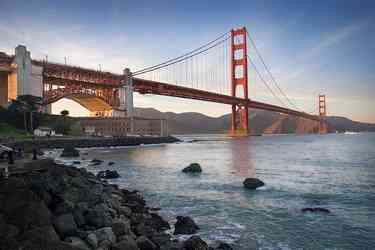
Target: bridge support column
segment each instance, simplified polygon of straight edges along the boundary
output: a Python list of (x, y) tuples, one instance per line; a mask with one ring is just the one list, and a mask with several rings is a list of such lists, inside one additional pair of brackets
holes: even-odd
[(322, 134), (326, 134), (328, 131), (328, 127), (326, 119), (326, 102), (325, 95), (321, 94), (319, 96), (319, 115), (320, 119), (319, 124), (319, 133)]
[[(235, 30), (231, 30), (231, 95), (238, 98), (237, 87), (242, 87), (243, 94), (243, 98), (248, 99), (248, 81), (247, 58), (247, 49), (246, 28), (245, 27)], [(248, 107), (246, 106), (232, 105), (232, 129), (231, 133), (234, 135), (248, 135), (249, 133)]]
[(16, 96), (27, 95), (31, 95), (39, 97), (42, 97), (43, 93), (43, 80), (42, 71), (43, 71), (42, 67), (37, 66), (32, 64), (31, 59), (30, 52), (26, 48), (26, 47), (22, 45), (18, 45), (15, 49), (15, 64), (17, 65), (16, 74), (16, 85), (17, 83), (16, 92), (17, 90)]
[(122, 84), (119, 88), (119, 105), (117, 109), (114, 109), (113, 116), (122, 117), (132, 117), (134, 108), (133, 105), (133, 82), (132, 75), (130, 69), (127, 68), (123, 70), (124, 80)]

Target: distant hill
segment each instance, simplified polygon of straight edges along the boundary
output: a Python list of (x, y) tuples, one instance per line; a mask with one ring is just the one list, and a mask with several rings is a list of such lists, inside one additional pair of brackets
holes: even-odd
[[(179, 114), (171, 112), (161, 112), (152, 108), (136, 108), (135, 112), (137, 116), (142, 116), (152, 118), (163, 118), (168, 120), (168, 124), (169, 132), (173, 134), (207, 133), (226, 133), (230, 127), (230, 114), (224, 115), (216, 118), (204, 115), (204, 114), (193, 112), (179, 113)], [(271, 134), (278, 133), (316, 133), (318, 128), (316, 122), (302, 118), (290, 116), (268, 111), (258, 110), (251, 110), (249, 114), (249, 119), (251, 134), (260, 134), (267, 133)], [(371, 131), (375, 132), (375, 124), (371, 124), (358, 122), (342, 117), (333, 117), (327, 117), (330, 132), (339, 131), (337, 132), (353, 131), (357, 132), (362, 131)]]

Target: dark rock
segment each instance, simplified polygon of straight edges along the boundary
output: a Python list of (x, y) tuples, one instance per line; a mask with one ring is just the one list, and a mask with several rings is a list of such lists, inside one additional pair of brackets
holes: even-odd
[(91, 160), (91, 164), (95, 166), (95, 165), (99, 165), (103, 163), (103, 161), (99, 159), (95, 158)]
[(108, 161), (108, 166), (111, 166), (115, 164), (115, 162), (110, 161), (109, 163)]
[(70, 245), (80, 250), (91, 250), (91, 249), (86, 242), (81, 239), (77, 237), (69, 237), (65, 239), (65, 243), (66, 242)]
[(197, 236), (193, 236), (184, 242), (184, 248), (187, 250), (207, 250), (209, 249), (207, 243), (203, 241), (200, 237)]
[(215, 242), (211, 247), (210, 245), (210, 249), (217, 250), (233, 250), (233, 247), (229, 244), (224, 242), (220, 242), (219, 240), (219, 242)]
[(94, 232), (98, 240), (99, 244), (103, 241), (107, 241), (111, 243), (109, 244), (112, 244), (116, 242), (116, 236), (113, 231), (111, 227), (104, 227), (99, 229)]
[(174, 235), (181, 234), (195, 234), (199, 228), (191, 218), (187, 216), (178, 216), (176, 217), (177, 221), (175, 224), (175, 228)]
[(200, 173), (202, 172), (202, 168), (201, 168), (200, 164), (196, 163), (192, 163), (187, 167), (185, 167), (182, 171), (182, 172), (187, 173)]
[(146, 221), (148, 225), (149, 225), (154, 229), (157, 231), (162, 231), (170, 229), (170, 226), (168, 222), (164, 220), (161, 216), (155, 213), (150, 213), (151, 217), (151, 218)]
[(4, 225), (0, 225), (0, 238), (1, 238), (7, 239), (14, 238), (20, 233), (20, 231), (16, 226), (8, 224), (2, 224)]
[(325, 208), (320, 207), (316, 207), (312, 208), (310, 207), (305, 208), (301, 209), (302, 212), (317, 212), (330, 213), (330, 210)]
[(106, 179), (110, 179), (119, 178), (120, 176), (116, 170), (106, 170), (104, 171), (99, 171), (97, 175), (97, 178)]
[(145, 236), (139, 236), (136, 241), (137, 245), (140, 250), (156, 250), (157, 248), (157, 246), (150, 240)]
[(48, 225), (46, 226), (45, 226), (34, 228), (25, 232), (22, 236), (21, 238), (24, 240), (33, 240), (37, 239), (41, 240), (45, 238), (50, 240), (53, 241), (59, 241), (60, 239), (53, 226), (52, 225)]
[(72, 146), (68, 146), (64, 147), (62, 154), (61, 153), (60, 157), (79, 157), (79, 151)]
[(112, 229), (114, 233), (116, 236), (120, 236), (125, 234), (129, 234), (131, 230), (130, 226), (130, 222), (126, 219), (121, 219), (123, 220), (118, 220), (113, 223), (112, 225)]
[(95, 228), (109, 227), (112, 223), (112, 218), (107, 207), (103, 204), (98, 204), (93, 208), (88, 210), (88, 212), (84, 215), (85, 217), (86, 224)]
[[(49, 225), (51, 222), (51, 214), (44, 202), (40, 200), (38, 196), (30, 190), (26, 190), (22, 188), (20, 189), (13, 189), (6, 197), (6, 202), (2, 203), (0, 207), (0, 212), (6, 213), (7, 223), (14, 225), (22, 231), (26, 231), (32, 226), (36, 227), (40, 226)], [(6, 191), (5, 186), (3, 190), (0, 184), (0, 191)]]
[(257, 188), (265, 185), (262, 181), (256, 178), (246, 178), (243, 183), (243, 184), (245, 188), (254, 190), (257, 189)]
[(117, 243), (112, 246), (112, 250), (139, 250), (139, 246), (138, 248), (136, 241), (130, 236), (125, 236), (123, 240)]
[(96, 249), (98, 246), (98, 241), (97, 237), (95, 233), (91, 233), (86, 237), (86, 241), (88, 244), (89, 245), (93, 248)]
[(77, 232), (77, 226), (74, 220), (74, 219), (73, 215), (69, 213), (70, 214), (65, 214), (61, 215), (54, 219), (53, 223), (56, 230), (60, 237), (64, 239), (65, 238), (69, 236), (75, 236)]
[(78, 165), (82, 163), (79, 161), (73, 161), (73, 164), (77, 164)]

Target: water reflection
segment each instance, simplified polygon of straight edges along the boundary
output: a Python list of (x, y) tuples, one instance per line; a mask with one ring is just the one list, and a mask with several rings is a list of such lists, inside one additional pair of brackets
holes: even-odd
[(230, 145), (231, 153), (231, 159), (232, 157), (231, 164), (231, 168), (236, 176), (247, 177), (254, 177), (255, 175), (255, 165), (253, 164), (252, 157), (251, 143), (251, 139), (247, 138), (241, 138), (239, 139), (231, 140), (231, 147)]

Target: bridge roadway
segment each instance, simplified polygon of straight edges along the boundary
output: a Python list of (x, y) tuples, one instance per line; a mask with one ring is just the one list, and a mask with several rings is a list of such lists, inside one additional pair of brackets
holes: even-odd
[[(159, 82), (138, 78), (133, 78), (133, 83), (134, 91), (143, 94), (150, 94), (159, 95), (182, 98), (198, 100), (219, 103), (231, 105), (235, 104), (242, 105), (246, 105), (250, 108), (266, 110), (292, 115), (309, 119), (311, 120), (320, 121), (320, 117), (306, 113), (274, 105), (256, 101), (221, 94), (175, 85)], [(56, 84), (63, 81), (67, 81), (71, 84), (94, 84), (100, 86), (104, 83), (99, 83), (87, 82), (80, 80), (68, 79), (49, 76), (45, 76), (47, 81), (53, 82)], [(118, 87), (120, 83), (115, 84), (105, 85), (107, 86)]]
[[(152, 94), (206, 101), (231, 105), (235, 104), (240, 105), (246, 105), (250, 108), (273, 111), (305, 118), (312, 120), (319, 121), (321, 120), (319, 116), (313, 115), (303, 112), (274, 105), (242, 98), (234, 97), (202, 90), (179, 86), (166, 83), (153, 81), (139, 78), (133, 78), (133, 83), (134, 91), (144, 94)], [(89, 69), (67, 65), (39, 61), (33, 60), (33, 63), (44, 67), (44, 82), (48, 82), (57, 85), (61, 84), (88, 85), (102, 87), (109, 87), (118, 88), (121, 84), (123, 80), (123, 75)]]

